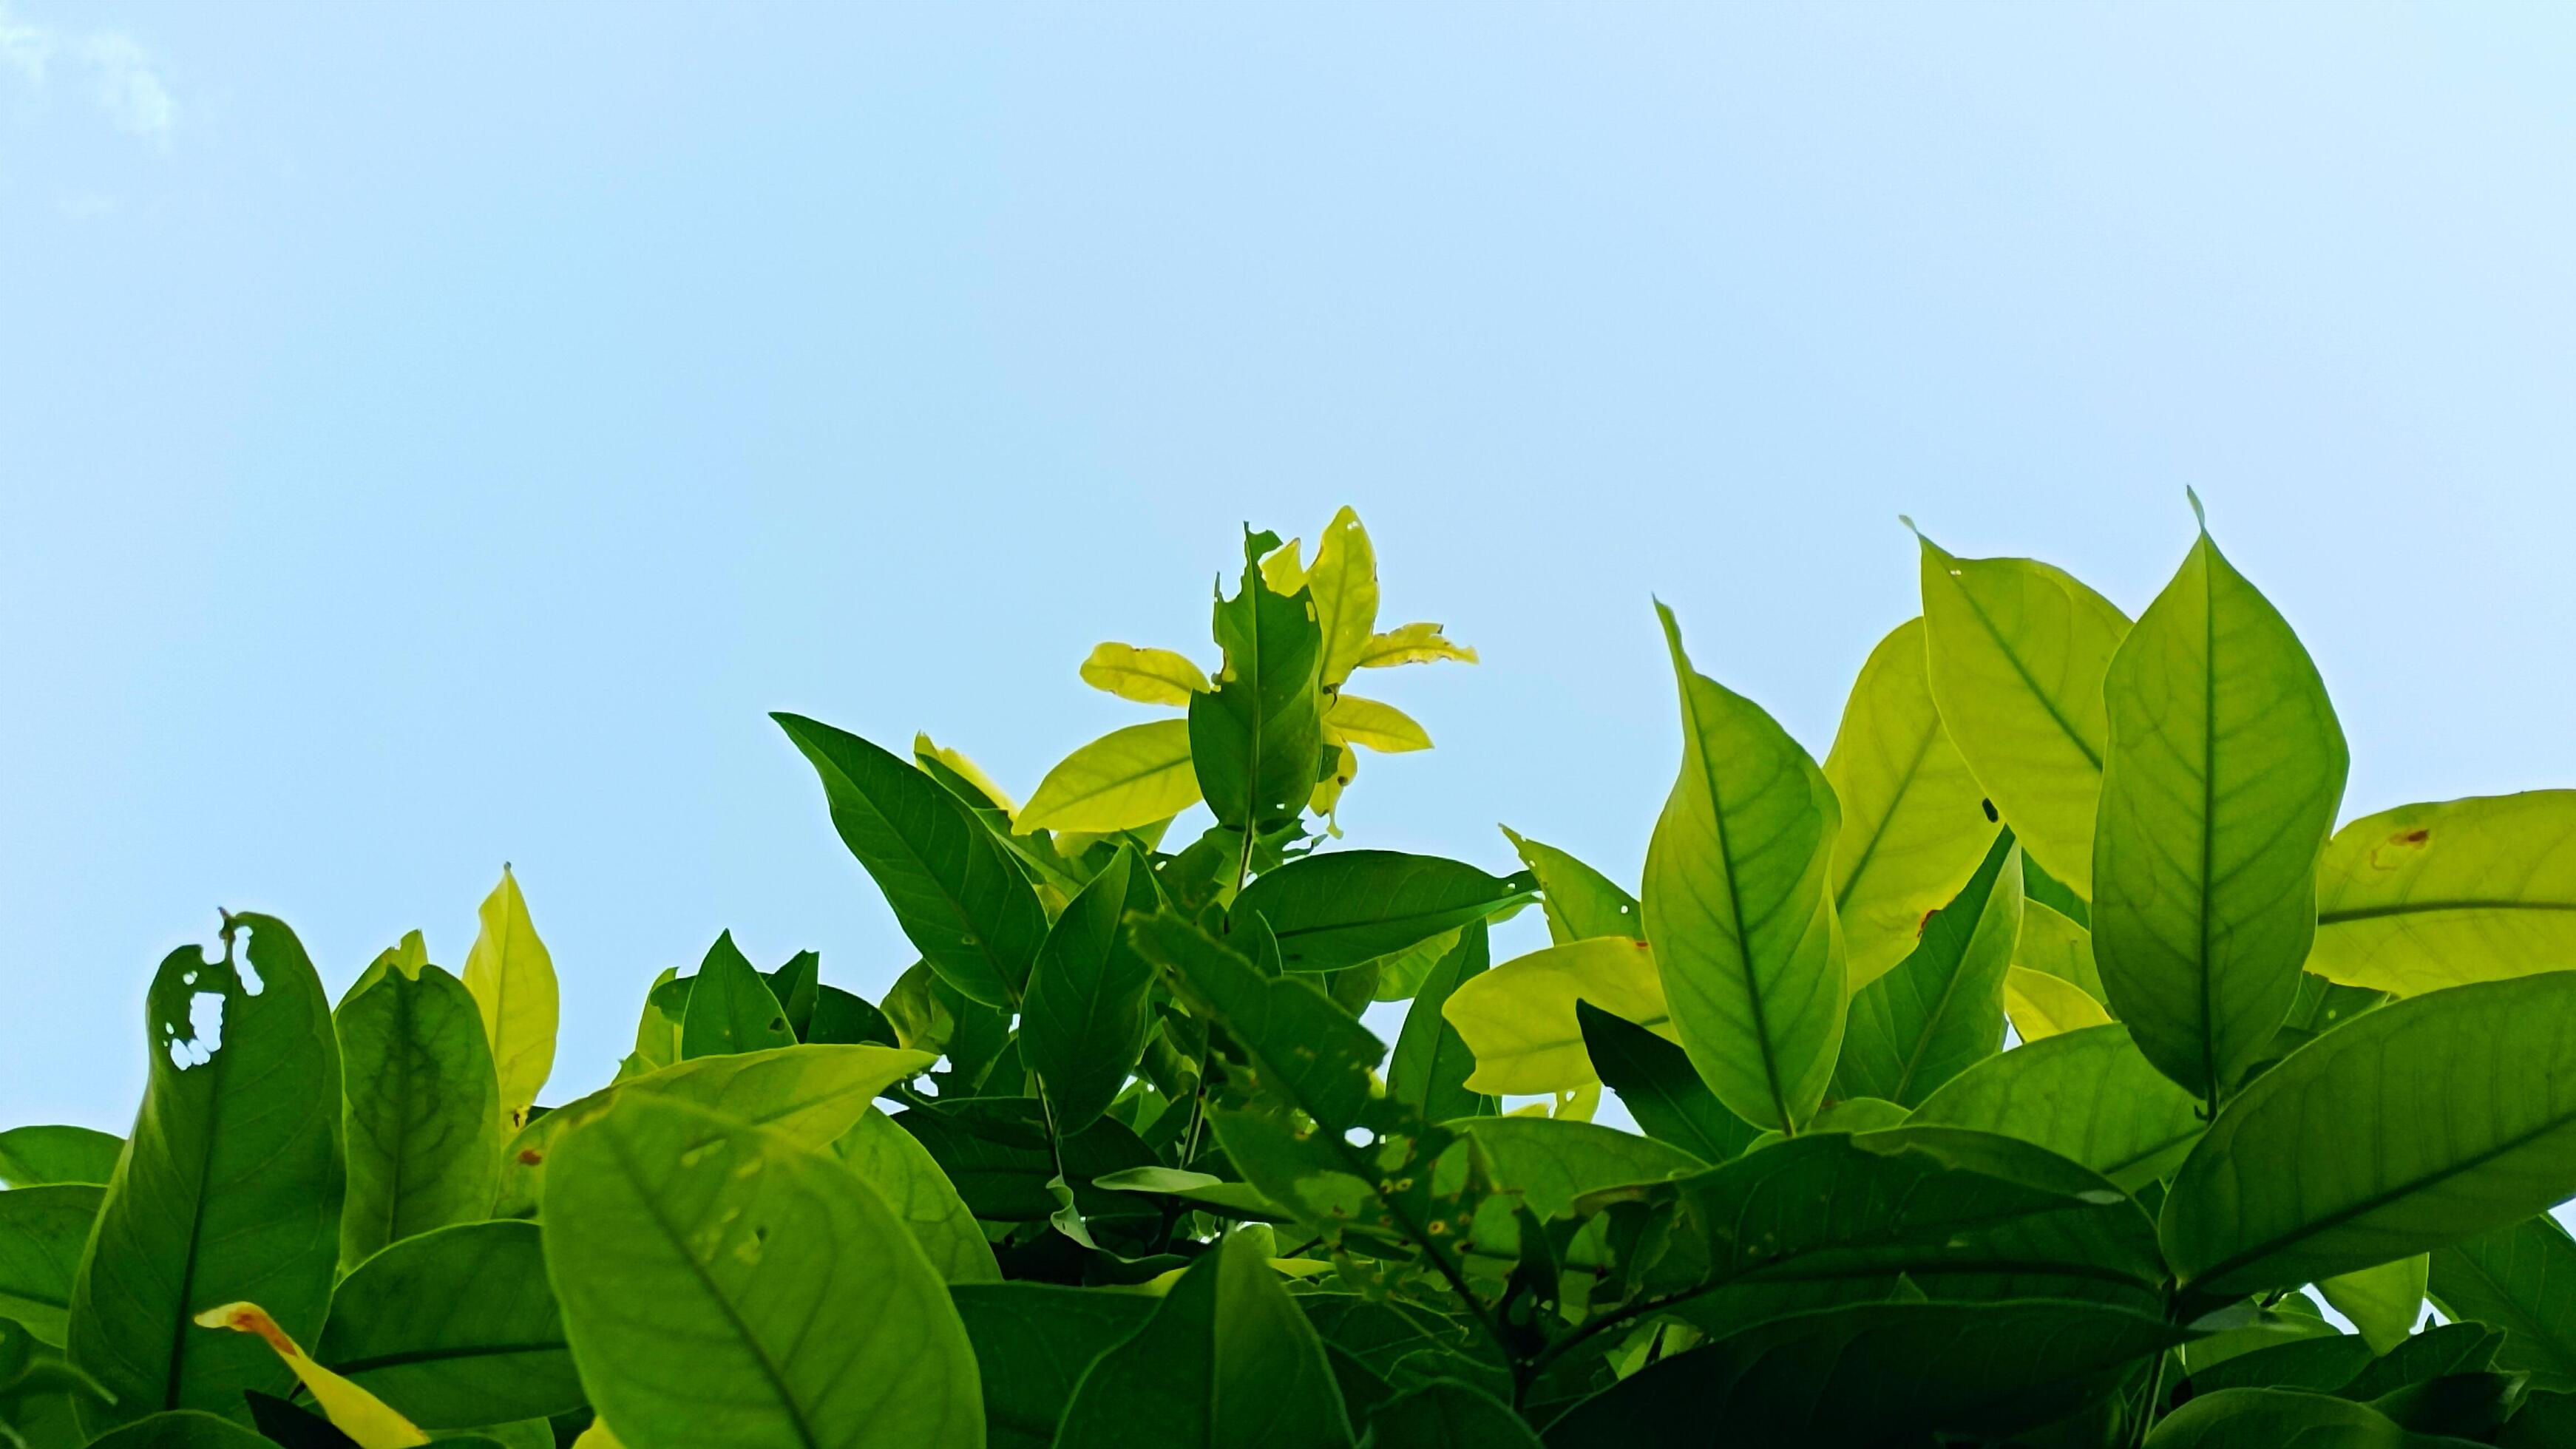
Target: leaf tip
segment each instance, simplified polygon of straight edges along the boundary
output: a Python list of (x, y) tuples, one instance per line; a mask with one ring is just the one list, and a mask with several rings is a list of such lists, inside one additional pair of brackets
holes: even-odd
[(2207, 523), (2205, 509), (2194, 488), (2186, 484), (2186, 499), (2194, 515), (2196, 522), (2202, 533), (2207, 534)]

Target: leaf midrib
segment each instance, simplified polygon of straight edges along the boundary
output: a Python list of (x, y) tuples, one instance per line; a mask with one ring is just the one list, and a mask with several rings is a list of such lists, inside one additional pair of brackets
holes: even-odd
[(2351, 922), (2451, 911), (2500, 911), (2558, 913), (2576, 913), (2576, 901), (2539, 901), (2526, 899), (2463, 897), (2404, 902), (2319, 912), (2317, 920), (2320, 927)]

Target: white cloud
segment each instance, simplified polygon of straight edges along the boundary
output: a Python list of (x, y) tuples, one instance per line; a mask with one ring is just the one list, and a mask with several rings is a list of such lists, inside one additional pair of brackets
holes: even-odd
[(54, 28), (15, 18), (7, 0), (0, 0), (0, 69), (15, 70), (32, 88), (43, 90), (55, 61), (62, 58), (88, 72), (94, 100), (102, 113), (120, 129), (166, 148), (178, 115), (178, 106), (149, 53), (127, 34), (109, 31), (67, 35)]

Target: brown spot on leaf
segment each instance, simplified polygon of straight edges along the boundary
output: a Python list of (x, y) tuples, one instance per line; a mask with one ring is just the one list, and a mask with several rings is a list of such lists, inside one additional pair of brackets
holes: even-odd
[(536, 1149), (530, 1148), (521, 1150), (517, 1155), (517, 1160), (523, 1165), (532, 1167), (541, 1165), (544, 1160), (544, 1154)]

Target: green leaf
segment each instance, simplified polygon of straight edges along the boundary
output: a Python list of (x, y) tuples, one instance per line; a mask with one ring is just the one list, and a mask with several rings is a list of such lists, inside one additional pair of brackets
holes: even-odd
[(2189, 1376), (2192, 1397), (2238, 1387), (2291, 1388), (2330, 1394), (2344, 1387), (2372, 1361), (2371, 1349), (2358, 1336), (2331, 1332), (2237, 1354)]
[(695, 979), (679, 977), (675, 968), (665, 968), (655, 979), (639, 1017), (635, 1050), (621, 1067), (621, 1074), (634, 1074), (670, 1066), (681, 1060), (681, 1041), (688, 1001)]
[(1691, 1178), (1612, 1194), (1675, 1207), (1674, 1241), (1692, 1246), (1693, 1281), (1659, 1299), (1664, 1310), (1717, 1333), (1765, 1316), (1859, 1299), (1886, 1299), (1902, 1281), (1931, 1299), (2083, 1298), (2149, 1309), (2159, 1304), (2164, 1273), (2151, 1224), (2132, 1202), (2096, 1175), (2038, 1148), (1994, 1135), (1948, 1128), (1909, 1126), (1854, 1135), (1820, 1132), (1768, 1146)]
[(1176, 718), (1123, 727), (1076, 750), (1048, 772), (1018, 818), (1017, 828), (1024, 831), (1053, 830), (1110, 833), (1138, 828), (1171, 817), (1200, 800), (1200, 784), (1192, 763), (1190, 725)]
[(694, 978), (682, 1024), (680, 1053), (683, 1060), (788, 1047), (798, 1044), (786, 1018), (785, 1007), (764, 976), (743, 955), (726, 930), (712, 945)]
[(950, 1291), (981, 1366), (989, 1449), (1048, 1449), (1078, 1383), (1098, 1358), (1134, 1335), (1153, 1314), (1160, 1300), (1125, 1291), (1065, 1287), (1031, 1282), (955, 1284)]
[(882, 890), (902, 929), (934, 971), (970, 1000), (994, 1006), (1015, 1006), (1046, 928), (1045, 915), (1027, 879), (992, 836), (957, 799), (914, 765), (859, 737), (798, 715), (772, 715), (816, 769), (824, 786), (834, 825), (850, 850)]
[(1528, 1116), (1479, 1118), (1460, 1124), (1488, 1159), (1497, 1188), (1517, 1195), (1542, 1219), (1569, 1216), (1576, 1199), (1593, 1192), (1631, 1184), (1655, 1182), (1705, 1170), (1708, 1164), (1672, 1146), (1593, 1123)]
[(1645, 872), (1642, 913), (1682, 1046), (1720, 1101), (1745, 1121), (1794, 1133), (1814, 1111), (1832, 1078), (1849, 992), (1828, 887), (1828, 860), (1839, 822), (1833, 791), (1805, 752), (1759, 707), (1693, 671), (1671, 611), (1658, 604), (1682, 697), (1684, 756), (1678, 780), (1654, 829)]
[(1603, 935), (1643, 939), (1642, 917), (1636, 899), (1594, 868), (1557, 848), (1522, 836), (1507, 827), (1501, 828), (1538, 884), (1551, 939), (1559, 944)]
[(1096, 646), (1078, 670), (1081, 679), (1096, 688), (1139, 703), (1185, 706), (1192, 695), (1212, 688), (1202, 671), (1190, 660), (1174, 651), (1106, 642)]
[(79, 1261), (104, 1199), (105, 1189), (92, 1183), (61, 1183), (0, 1191), (0, 1319), (15, 1320), (40, 1342), (55, 1348), (63, 1346), (66, 1318)]
[(798, 953), (778, 969), (764, 974), (765, 981), (784, 1010), (787, 1023), (796, 1041), (807, 1040), (813, 1014), (820, 998), (819, 953), (806, 949)]
[(0, 1130), (0, 1185), (13, 1189), (52, 1184), (83, 1183), (105, 1186), (125, 1145), (116, 1135), (78, 1126), (42, 1125)]
[(149, 1083), (132, 1138), (118, 1165), (73, 1291), (68, 1332), (69, 1359), (116, 1396), (113, 1408), (84, 1405), (83, 1416), (94, 1430), (168, 1409), (197, 1408), (248, 1421), (239, 1394), (249, 1388), (283, 1390), (291, 1378), (268, 1346), (244, 1335), (200, 1333), (190, 1319), (206, 1307), (256, 1296), (288, 1334), (306, 1338), (321, 1321), (337, 1263), (343, 1183), (339, 1138), (342, 1087), (327, 998), (300, 944), (284, 924), (264, 915), (230, 916), (222, 960), (185, 946), (164, 960), (147, 996)]
[(560, 1138), (577, 1125), (604, 1113), (624, 1095), (663, 1095), (704, 1107), (751, 1125), (776, 1129), (805, 1147), (824, 1147), (864, 1118), (874, 1098), (895, 1083), (921, 1074), (936, 1060), (930, 1053), (871, 1044), (810, 1044), (765, 1051), (699, 1058), (619, 1082), (539, 1117), (513, 1139), (506, 1149), (494, 1215), (519, 1218), (536, 1212), (549, 1159)]
[(1583, 1001), (1576, 1008), (1585, 1049), (1603, 1084), (1618, 1096), (1648, 1137), (1673, 1145), (1707, 1163), (1722, 1163), (1740, 1154), (1761, 1132), (1726, 1110), (1701, 1080), (1680, 1048), (1649, 1030)]
[(2427, 1449), (2465, 1445), (2470, 1441), (2410, 1433), (2371, 1407), (2333, 1397), (2287, 1389), (2233, 1388), (2195, 1398), (2165, 1418), (2145, 1440), (2150, 1449), (2363, 1449)]
[(497, 1421), (549, 1416), (578, 1408), (585, 1400), (548, 1279), (540, 1230), (533, 1223), (495, 1221), (455, 1225), (403, 1240), (361, 1263), (334, 1288), (328, 1316), (313, 1350), (317, 1360), (372, 1393), (426, 1430), (471, 1429)]
[(825, 984), (819, 987), (814, 1015), (807, 1039), (814, 1044), (878, 1044), (890, 1047), (900, 1045), (893, 1025), (876, 1006), (845, 990)]
[(1276, 594), (1262, 576), (1257, 557), (1274, 535), (1246, 533), (1246, 561), (1238, 594), (1231, 600), (1219, 599), (1214, 610), (1214, 634), (1226, 657), (1214, 692), (1191, 697), (1187, 725), (1191, 756), (1200, 790), (1220, 825), (1253, 837), (1282, 829), (1297, 822), (1321, 773), (1323, 747), (1318, 696), (1323, 645), (1307, 590)]
[(2019, 852), (2007, 830), (1997, 835), (1985, 858), (1960, 894), (1926, 923), (1920, 943), (1902, 964), (1854, 994), (1833, 1090), (1840, 1097), (1876, 1097), (1913, 1108), (1956, 1075), (2002, 1049), (2005, 980), (2024, 917)]
[(871, 1110), (859, 1123), (832, 1144), (834, 1152), (853, 1173), (875, 1190), (907, 1227), (943, 1280), (953, 1284), (999, 1281), (1001, 1274), (991, 1246), (954, 1186), (916, 1138), (893, 1123), (881, 1110)]
[(2083, 898), (2093, 895), (2095, 808), (2110, 733), (2102, 696), (2106, 669), (2130, 622), (2103, 597), (2059, 569), (2026, 558), (1961, 559), (1924, 539), (1920, 559), (1929, 682), (1947, 733), (2002, 816), (2037, 863)]
[(766, 1129), (743, 1125), (666, 1096), (632, 1092), (564, 1138), (545, 1186), (545, 1219), (582, 1229), (548, 1234), (545, 1252), (576, 1362), (592, 1403), (629, 1449), (664, 1449), (701, 1443), (716, 1423), (726, 1444), (804, 1449), (820, 1446), (975, 1446), (984, 1440), (980, 1383), (971, 1346), (937, 1274), (900, 1218), (837, 1162)]
[(2373, 1352), (2384, 1354), (2393, 1350), (2411, 1335), (2422, 1312), (2429, 1268), (2427, 1255), (2419, 1254), (2318, 1280), (2314, 1286), (2330, 1305), (2350, 1320)]
[(1312, 854), (1261, 876), (1239, 894), (1231, 913), (1237, 923), (1262, 916), (1277, 938), (1284, 968), (1294, 971), (1335, 971), (1403, 949), (1420, 941), (1515, 908), (1530, 899), (1538, 884), (1528, 873), (1501, 879), (1454, 860), (1396, 852), (1362, 850)]
[(1249, 1237), (1239, 1232), (1224, 1239), (1180, 1277), (1142, 1328), (1094, 1362), (1075, 1390), (1055, 1439), (1055, 1449), (1128, 1449), (1135, 1445), (1228, 1449), (1257, 1443), (1267, 1449), (1325, 1449), (1353, 1442), (1343, 1403), (1316, 1334)]
[(1063, 1175), (1085, 1217), (1152, 1216), (1151, 1207), (1090, 1187), (1093, 1177), (1155, 1163), (1155, 1154), (1125, 1124), (1107, 1115), (1051, 1144), (1041, 1104), (1030, 1098), (988, 1097), (913, 1108), (893, 1115), (892, 1124), (916, 1138), (976, 1217), (1003, 1222), (1043, 1221), (1053, 1216), (1061, 1204), (1050, 1189), (1051, 1180)]
[(2434, 1250), (2431, 1255), (2428, 1292), (2450, 1319), (2476, 1321), (2505, 1332), (2505, 1340), (2495, 1359), (2500, 1366), (2529, 1372), (2536, 1382), (2555, 1387), (2576, 1386), (2576, 1242), (2555, 1218), (2543, 1212), (2507, 1227)]
[(2351, 822), (2335, 833), (2318, 865), (2317, 938), (2306, 969), (2340, 983), (2411, 995), (2448, 986), (2576, 966), (2576, 790), (2545, 790), (2403, 806)]
[(1044, 1086), (1058, 1133), (1077, 1132), (1098, 1118), (1118, 1094), (1141, 1055), (1149, 1023), (1146, 1001), (1154, 980), (1151, 968), (1125, 945), (1121, 921), (1135, 886), (1143, 886), (1150, 901), (1150, 886), (1138, 875), (1135, 852), (1122, 846), (1108, 866), (1068, 904), (1047, 935), (1032, 971), (1020, 1028), (1021, 1052)]
[(2431, 1249), (2518, 1221), (2576, 1193), (2576, 1032), (2576, 974), (2556, 973), (2445, 990), (2393, 1003), (2323, 1036), (2257, 1078), (2213, 1122), (2175, 1180), (2163, 1208), (2161, 1232), (2168, 1258), (2187, 1291), (2204, 1296), (2229, 1296), (2310, 1281)]
[(2349, 756), (2321, 679), (2287, 622), (2224, 558), (2204, 530), (2175, 577), (2122, 643), (2103, 684), (2110, 722), (2093, 867), (2092, 943), (2109, 1002), (2151, 1062), (2213, 1105), (2261, 1055), (2292, 1004), (2315, 929), (2314, 873), (2343, 790)]
[(2034, 1042), (2061, 1034), (2111, 1024), (2112, 1018), (2106, 1006), (2073, 982), (2059, 976), (2015, 966), (2007, 970), (2004, 986), (2004, 1003), (2008, 1017), (2023, 1042)]
[[(2090, 932), (2054, 908), (2026, 896), (2021, 936), (2013, 957), (2015, 966), (2060, 978), (2100, 1003), (2106, 995), (2094, 957)], [(2025, 889), (2029, 885), (2025, 858)]]
[(1852, 690), (1823, 770), (1842, 809), (1842, 827), (1834, 846), (1831, 871), (1833, 901), (1845, 936), (1846, 968), (1855, 993), (1911, 955), (1925, 920), (1966, 888), (1994, 831), (1982, 789), (1944, 728), (1928, 682), (1924, 623), (1919, 617), (1897, 627), (1871, 652)]
[(477, 1001), (459, 979), (425, 962), (413, 970), (393, 965), (343, 1002), (334, 1015), (345, 1089), (346, 1193), (340, 1223), (340, 1265), (345, 1271), (389, 1243), (441, 1226), (485, 1218), (493, 1203), (502, 1141), (496, 1071)]
[(1388, 1071), (1388, 1093), (1433, 1121), (1493, 1113), (1495, 1100), (1465, 1087), (1477, 1063), (1459, 1033), (1441, 1014), (1458, 986), (1487, 972), (1489, 961), (1488, 930), (1480, 920), (1459, 930), (1451, 947), (1442, 954), (1414, 996), (1396, 1044)]
[(2336, 1392), (2338, 1396), (2359, 1402), (2377, 1402), (2403, 1387), (2446, 1376), (2483, 1371), (2491, 1367), (2504, 1335), (2478, 1324), (2434, 1325), (2404, 1340), (2390, 1351), (2375, 1358)]
[(2108, 1024), (2069, 1032), (2022, 1045), (1970, 1068), (1929, 1097), (1908, 1120), (1925, 1125), (1946, 1125), (1999, 1133), (2035, 1144), (2088, 1167), (2132, 1193), (2171, 1173), (2203, 1129), (2192, 1098), (2143, 1059), (2123, 1026)]
[(153, 1413), (90, 1440), (88, 1449), (276, 1449), (268, 1439), (241, 1425), (249, 1420), (246, 1410), (238, 1422), (205, 1411), (187, 1410)]
[(1477, 1068), (1467, 1083), (1470, 1090), (1494, 1095), (1568, 1090), (1596, 1080), (1577, 1010), (1584, 1001), (1661, 1035), (1674, 1034), (1662, 978), (1645, 943), (1623, 936), (1595, 938), (1549, 946), (1491, 969), (1457, 987), (1441, 1011), (1475, 1056)]
[(1332, 1134), (1357, 1126), (1372, 1097), (1371, 1076), (1387, 1053), (1384, 1044), (1303, 976), (1265, 977), (1245, 959), (1186, 923), (1166, 915), (1138, 919), (1130, 929), (1135, 946), (1148, 960), (1173, 972), (1188, 993), (1249, 1052), (1266, 1088), (1281, 1095)]
[(501, 1131), (515, 1131), (528, 1120), (529, 1111), (551, 1073), (559, 1026), (559, 990), (549, 951), (536, 931), (516, 879), (505, 862), (502, 879), (478, 909), (479, 930), (459, 977), (478, 1002), (496, 1071)]
[(1490, 1395), (1454, 1379), (1434, 1379), (1398, 1394), (1369, 1416), (1367, 1444), (1372, 1449), (1540, 1449), (1541, 1441), (1508, 1406)]
[(1901, 1302), (1857, 1305), (1774, 1320), (1658, 1362), (1573, 1410), (1548, 1429), (1549, 1449), (1630, 1449), (1640, 1444), (1709, 1442), (1712, 1425), (1743, 1444), (1856, 1445), (1909, 1442), (1939, 1431), (1999, 1440), (2069, 1416), (2112, 1390), (2115, 1371), (2167, 1348), (2186, 1335), (2148, 1314), (2087, 1302), (2024, 1301), (1977, 1304)]

